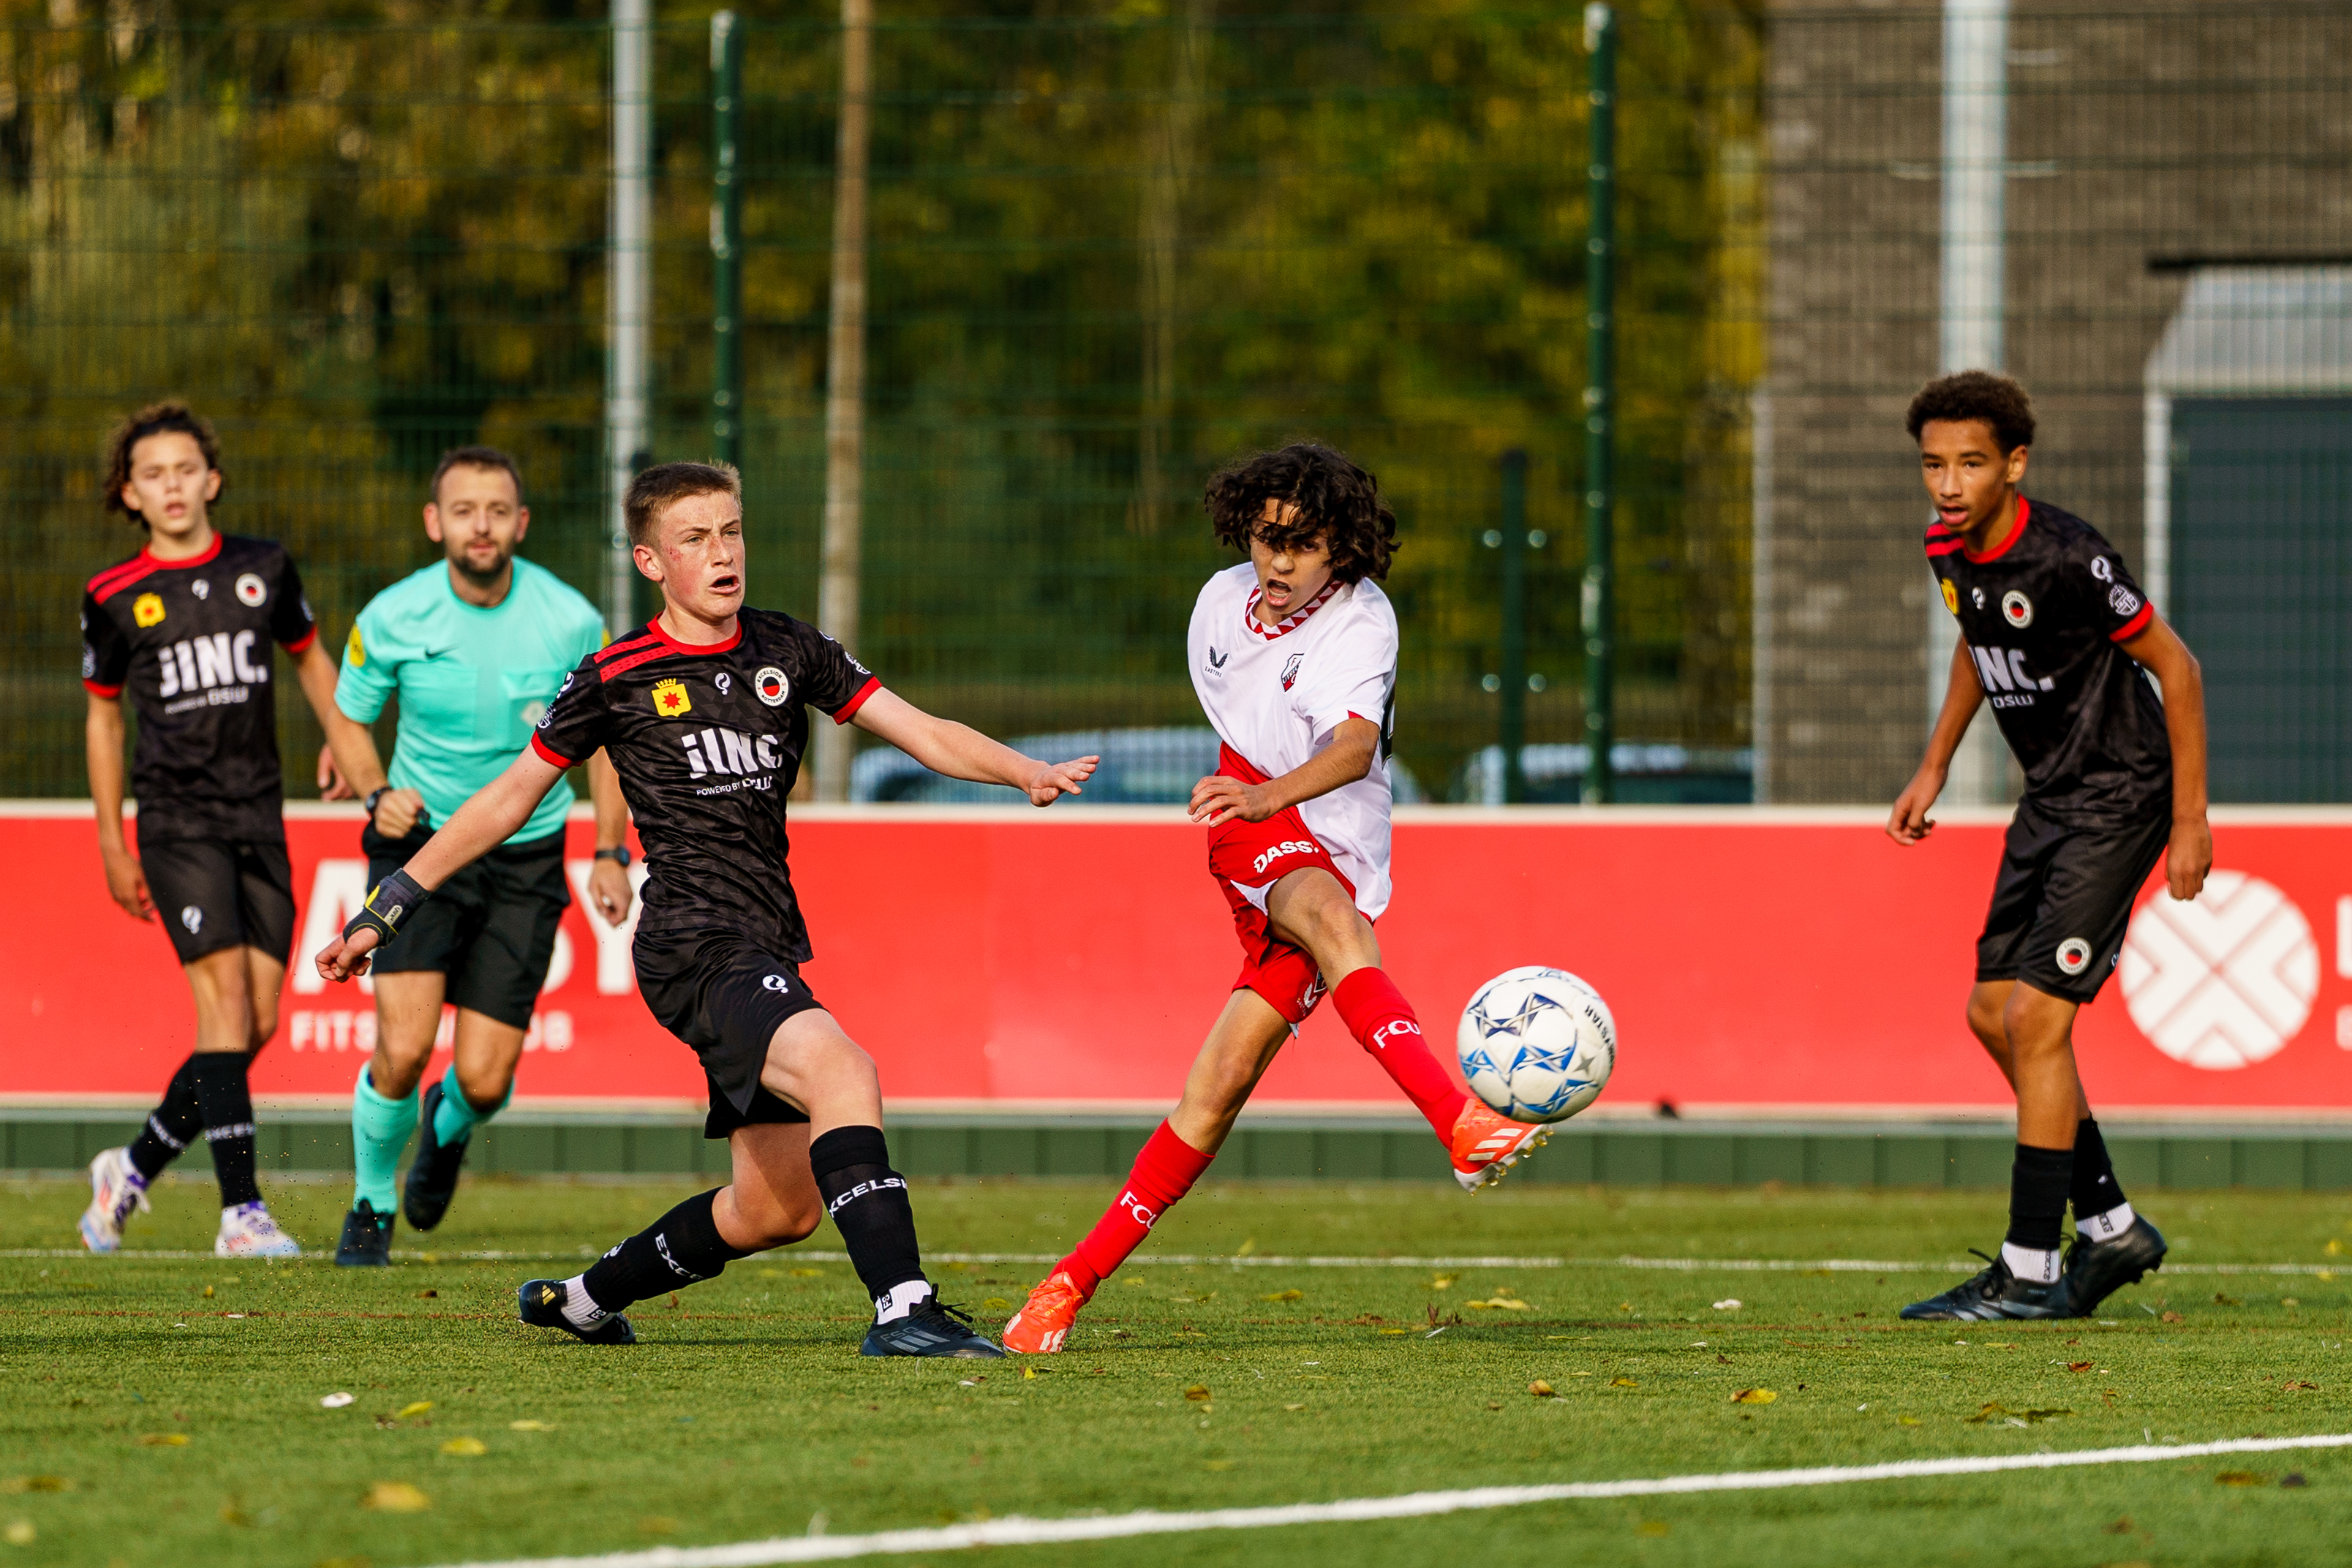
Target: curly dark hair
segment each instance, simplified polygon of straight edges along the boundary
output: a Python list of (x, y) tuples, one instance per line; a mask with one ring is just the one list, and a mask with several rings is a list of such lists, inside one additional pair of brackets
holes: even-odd
[(1990, 426), (2002, 454), (2032, 444), (2037, 428), (2030, 396), (2021, 384), (2010, 377), (1983, 370), (1970, 370), (1939, 377), (1924, 385), (1909, 405), (1906, 423), (1908, 433), (1916, 442), (1927, 422), (1981, 420)]
[(209, 469), (219, 471), (219, 442), (211, 425), (180, 400), (166, 400), (149, 405), (121, 421), (110, 435), (106, 449), (102, 502), (107, 510), (123, 512), (145, 529), (147, 521), (123, 500), (123, 493), (130, 481), (133, 450), (140, 440), (158, 434), (182, 432), (194, 438)]
[[(1218, 471), (1207, 484), (1203, 503), (1219, 540), (1247, 553), (1254, 535), (1276, 549), (1323, 542), (1329, 551), (1334, 579), (1344, 584), (1384, 579), (1398, 544), (1396, 515), (1380, 494), (1375, 477), (1331, 447), (1307, 440), (1254, 454)], [(1262, 521), (1268, 499), (1297, 507), (1294, 521), (1286, 526)]]

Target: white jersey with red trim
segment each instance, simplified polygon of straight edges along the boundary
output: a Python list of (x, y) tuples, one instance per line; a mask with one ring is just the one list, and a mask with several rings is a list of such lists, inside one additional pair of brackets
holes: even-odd
[(1188, 636), (1188, 662), (1198, 699), (1226, 748), (1264, 780), (1282, 775), (1306, 763), (1328, 743), (1339, 726), (1352, 715), (1383, 727), (1382, 753), (1366, 777), (1302, 804), (1296, 809), (1353, 886), (1357, 908), (1369, 918), (1378, 918), (1391, 901), (1391, 787), (1386, 766), (1385, 722), (1396, 677), (1400, 634), (1391, 604), (1376, 583), (1331, 585), (1277, 626), (1267, 627), (1254, 613), (1259, 592), (1255, 569), (1245, 562), (1210, 577), (1196, 601)]

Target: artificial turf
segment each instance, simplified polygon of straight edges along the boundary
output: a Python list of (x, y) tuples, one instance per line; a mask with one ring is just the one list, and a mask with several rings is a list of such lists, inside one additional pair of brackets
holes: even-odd
[[(860, 1360), (865, 1306), (846, 1265), (772, 1253), (634, 1311), (638, 1346), (596, 1350), (514, 1321), (514, 1285), (532, 1274), (563, 1275), (691, 1189), (681, 1184), (489, 1181), (468, 1184), (423, 1258), (379, 1272), (189, 1258), (0, 1257), (0, 1563), (402, 1565), (735, 1541), (822, 1528), (837, 1534), (983, 1517), (1275, 1504), (1447, 1489), (2352, 1430), (2346, 1282), (2328, 1275), (2165, 1273), (2113, 1299), (2096, 1321), (1996, 1327), (1898, 1323), (1895, 1310), (1955, 1279), (1950, 1272), (1664, 1271), (1616, 1266), (1375, 1268), (1153, 1263), (1155, 1253), (1944, 1260), (1999, 1239), (2000, 1194), (1507, 1188), (1475, 1198), (1421, 1184), (1208, 1184), (1170, 1215), (1139, 1262), (1106, 1287), (1059, 1357), (980, 1363)], [(997, 1563), (1117, 1563), (1533, 1561), (1567, 1552), (1590, 1563), (2297, 1563), (2352, 1561), (2352, 1454), (2317, 1452), (1754, 1493), (1553, 1504), (1412, 1521), (992, 1551)], [(2321, 1195), (2134, 1194), (2174, 1239), (2174, 1265), (2328, 1264), (2352, 1244), (2352, 1204)], [(916, 1208), (930, 1252), (1059, 1252), (1108, 1197), (1098, 1183), (919, 1183)], [(0, 1248), (70, 1248), (86, 1185), (37, 1179), (0, 1186)], [(128, 1237), (135, 1248), (205, 1248), (216, 1216), (208, 1181), (167, 1183)], [(1042, 1270), (1025, 1263), (939, 1266), (944, 1296), (999, 1322)], [(346, 1187), (278, 1183), (272, 1206), (306, 1242), (331, 1248)], [(387, 1482), (412, 1489), (415, 1512), (367, 1507)], [(478, 1249), (562, 1254), (550, 1260), (460, 1258)]]

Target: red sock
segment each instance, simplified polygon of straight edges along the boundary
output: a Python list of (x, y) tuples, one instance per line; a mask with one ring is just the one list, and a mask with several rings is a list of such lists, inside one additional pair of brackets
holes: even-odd
[(1213, 1158), (1187, 1145), (1164, 1121), (1154, 1131), (1137, 1158), (1119, 1197), (1069, 1257), (1059, 1265), (1088, 1296), (1145, 1240), (1158, 1218), (1188, 1192)]
[(1381, 969), (1365, 967), (1349, 973), (1332, 992), (1332, 1001), (1346, 1026), (1431, 1123), (1441, 1140), (1450, 1142), (1455, 1121), (1468, 1097), (1445, 1075), (1427, 1047), (1422, 1028), (1410, 1004)]

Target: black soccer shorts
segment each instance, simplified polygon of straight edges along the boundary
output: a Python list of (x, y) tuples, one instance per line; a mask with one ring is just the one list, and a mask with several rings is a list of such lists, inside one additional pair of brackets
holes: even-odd
[(293, 945), (295, 910), (289, 853), (284, 840), (152, 837), (142, 829), (138, 836), (139, 857), (157, 913), (183, 965), (223, 949), (247, 945), (285, 963)]
[[(527, 1029), (549, 966), (562, 913), (571, 902), (564, 865), (562, 830), (537, 839), (501, 846), (460, 870), (408, 916), (374, 960), (375, 973), (438, 973), (446, 976), (446, 1001), (515, 1028)], [(402, 867), (431, 839), (431, 830), (420, 826), (402, 839), (386, 838), (370, 822), (362, 831), (371, 888)]]
[(2094, 999), (2116, 965), (2135, 901), (2148, 875), (2163, 860), (2170, 833), (2169, 801), (2150, 816), (2095, 826), (2058, 821), (2028, 801), (2021, 803), (2006, 836), (2004, 852), (1978, 952), (1978, 981), (2018, 980), (2049, 994), (2084, 1004)]
[(634, 955), (641, 994), (657, 1022), (696, 1050), (706, 1073), (710, 1098), (705, 1137), (722, 1140), (741, 1126), (806, 1122), (809, 1116), (761, 1086), (760, 1079), (775, 1030), (789, 1017), (824, 1006), (800, 977), (795, 964), (768, 954), (741, 936), (729, 932), (638, 932)]

